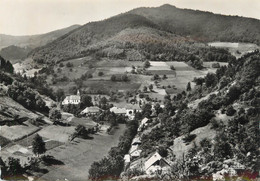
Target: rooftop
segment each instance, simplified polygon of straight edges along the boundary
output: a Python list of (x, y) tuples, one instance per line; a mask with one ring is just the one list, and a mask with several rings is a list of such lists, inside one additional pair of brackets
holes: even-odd
[(92, 106), (90, 107), (85, 108), (81, 113), (83, 114), (86, 113), (96, 113), (100, 111), (101, 110), (103, 110), (96, 106)]
[(110, 111), (115, 113), (118, 114), (126, 114), (127, 112), (126, 108), (121, 108), (113, 107), (109, 109), (111, 110)]

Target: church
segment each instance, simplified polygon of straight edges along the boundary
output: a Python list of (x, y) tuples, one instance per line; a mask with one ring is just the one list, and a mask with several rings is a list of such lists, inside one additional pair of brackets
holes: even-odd
[(72, 95), (66, 96), (66, 98), (62, 101), (62, 105), (75, 104), (75, 105), (79, 104), (81, 100), (80, 99), (80, 93), (78, 89), (77, 94), (78, 95)]

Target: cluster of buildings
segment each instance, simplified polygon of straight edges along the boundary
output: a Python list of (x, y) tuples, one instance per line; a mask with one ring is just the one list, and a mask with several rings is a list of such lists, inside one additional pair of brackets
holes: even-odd
[[(159, 171), (167, 170), (168, 169), (170, 165), (168, 161), (164, 158), (156, 151), (142, 164), (142, 170), (147, 174), (151, 174), (156, 172)], [(141, 138), (138, 136), (133, 139), (129, 153), (124, 156), (125, 163), (126, 165), (130, 165), (131, 161), (138, 159), (141, 155), (142, 151), (139, 147), (141, 144)], [(141, 108), (140, 107), (136, 107), (130, 104), (128, 106), (128, 104), (123, 107), (115, 106), (109, 109), (112, 113), (113, 112), (118, 115), (122, 115), (126, 116), (130, 120), (134, 119), (135, 113), (136, 112), (141, 112)], [(67, 97), (63, 100), (62, 105), (74, 104), (75, 105), (80, 104), (81, 99), (80, 98), (80, 94), (78, 90), (77, 95), (73, 95), (65, 96)], [(100, 108), (96, 106), (92, 106), (84, 109), (81, 113), (83, 115), (88, 116), (100, 114), (103, 110)], [(142, 131), (148, 127), (152, 120), (145, 117), (145, 118), (141, 120), (139, 125), (138, 132), (141, 133)], [(154, 111), (154, 106), (153, 104), (152, 111)], [(163, 108), (163, 104), (159, 107)]]
[[(143, 162), (138, 167), (147, 174), (150, 175), (151, 175), (154, 173), (162, 171), (167, 171), (170, 167), (170, 163), (164, 158), (163, 158), (157, 151), (152, 154)], [(133, 140), (131, 144), (131, 147), (128, 154), (127, 153), (124, 157), (126, 167), (130, 166), (131, 169), (131, 167), (135, 167), (138, 165), (132, 164), (131, 166), (131, 162), (134, 163), (141, 155), (142, 151), (139, 146), (142, 144), (140, 136), (136, 136)], [(140, 123), (138, 130), (139, 133), (143, 131), (151, 122), (151, 120), (147, 118), (145, 118), (141, 120)]]
[[(110, 107), (110, 112), (113, 112), (118, 115), (123, 115), (127, 117), (128, 117), (129, 120), (133, 120), (135, 115), (135, 112), (141, 112), (141, 108), (139, 106), (135, 106), (130, 104), (127, 104), (122, 107), (115, 106), (111, 108)], [(81, 98), (80, 93), (78, 90), (76, 95), (70, 95), (66, 96), (64, 100), (62, 101), (62, 105), (68, 105), (70, 104), (77, 105), (81, 103)], [(90, 107), (86, 107), (81, 113), (82, 115), (89, 116), (98, 114), (102, 112), (103, 110), (97, 106), (92, 106)], [(97, 104), (98, 97), (94, 97), (94, 105), (98, 105)]]

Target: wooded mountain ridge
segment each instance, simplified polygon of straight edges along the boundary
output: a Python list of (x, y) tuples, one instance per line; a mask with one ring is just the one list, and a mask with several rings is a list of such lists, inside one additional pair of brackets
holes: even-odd
[[(187, 45), (197, 43), (206, 43), (212, 41), (248, 42), (253, 43), (260, 44), (260, 35), (259, 31), (260, 27), (260, 21), (256, 19), (233, 16), (228, 16), (199, 11), (184, 9), (180, 9), (170, 5), (164, 5), (156, 8), (138, 8), (123, 14), (118, 15), (102, 21), (88, 23), (77, 29), (65, 35), (42, 47), (37, 48), (30, 53), (34, 60), (44, 63), (45, 62), (61, 61), (74, 58), (92, 55), (105, 48), (110, 47), (117, 48), (123, 50), (127, 49), (129, 44), (129, 40), (113, 41), (121, 32), (127, 31), (133, 31), (139, 28), (147, 28), (151, 29), (159, 34), (159, 36), (164, 36), (163, 33), (167, 33), (176, 38), (182, 37), (186, 40), (178, 43), (182, 45)], [(144, 44), (148, 42), (154, 44), (158, 44), (164, 41), (160, 38), (155, 41), (152, 34), (145, 32), (148, 39)], [(141, 33), (137, 32), (130, 36), (137, 36)], [(130, 42), (136, 47), (137, 42)], [(177, 44), (176, 41), (171, 42)]]
[(15, 45), (15, 46), (24, 47), (34, 48), (45, 45), (46, 44), (67, 33), (81, 26), (79, 25), (73, 25), (66, 28), (61, 29), (53, 31), (43, 34), (34, 35), (16, 36), (8, 35), (4, 34), (0, 34), (0, 49), (10, 46)]

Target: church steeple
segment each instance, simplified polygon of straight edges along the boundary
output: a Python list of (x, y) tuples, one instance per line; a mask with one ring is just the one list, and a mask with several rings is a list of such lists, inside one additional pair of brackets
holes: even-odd
[(80, 95), (80, 91), (78, 89), (77, 94), (79, 97)]

